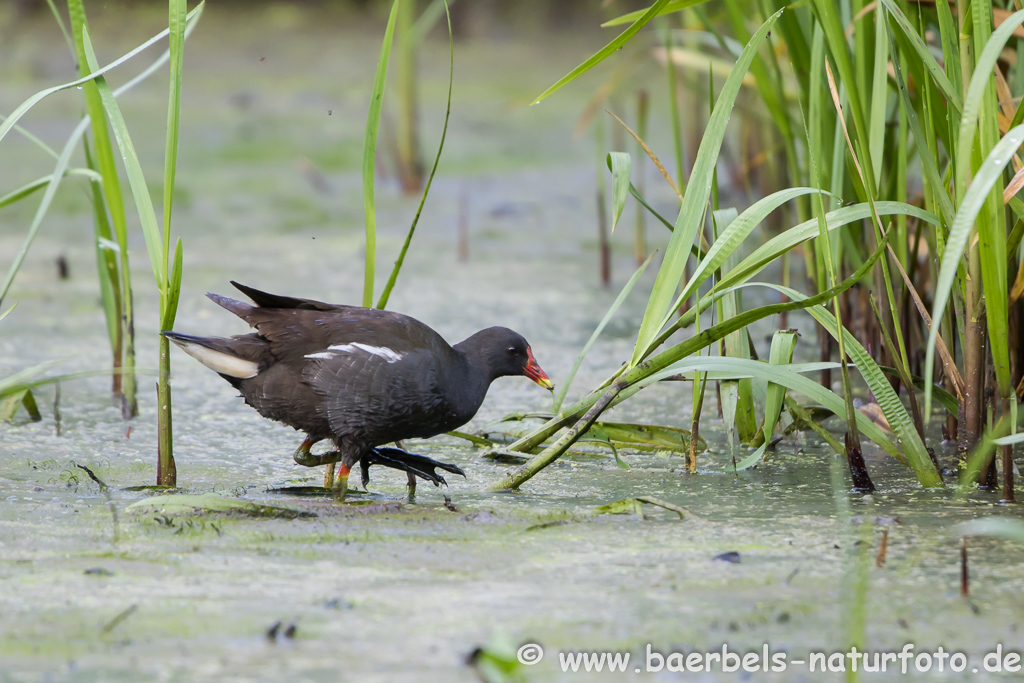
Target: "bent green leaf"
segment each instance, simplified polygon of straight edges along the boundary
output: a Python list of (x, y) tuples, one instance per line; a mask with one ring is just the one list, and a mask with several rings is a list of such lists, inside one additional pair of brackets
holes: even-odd
[(534, 100), (533, 104), (537, 104), (561, 88), (592, 68), (618, 50), (658, 14), (663, 7), (667, 4), (669, 0), (659, 0), (646, 10), (631, 26), (600, 50), (555, 83)]
[(703, 136), (673, 232), (666, 250), (664, 261), (649, 299), (630, 363), (631, 368), (649, 353), (672, 310), (676, 289), (680, 280), (695, 237), (703, 223), (706, 209), (711, 193), (714, 171), (734, 103), (748, 69), (763, 41), (783, 10), (779, 10), (763, 23), (744, 49), (723, 86)]
[(619, 152), (610, 152), (607, 156), (607, 164), (612, 174), (612, 185), (613, 213), (611, 230), (613, 234), (623, 211), (626, 199), (629, 194), (631, 183), (631, 157), (629, 153)]

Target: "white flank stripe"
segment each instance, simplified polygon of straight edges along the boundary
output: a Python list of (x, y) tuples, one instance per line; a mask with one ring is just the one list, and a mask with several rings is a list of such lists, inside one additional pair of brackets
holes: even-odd
[(329, 359), (334, 358), (335, 354), (328, 351), (323, 352), (315, 353), (305, 355), (304, 357), (310, 359)]
[(241, 379), (251, 378), (257, 376), (259, 367), (257, 363), (222, 352), (213, 350), (195, 343), (184, 342), (177, 340), (172, 340), (184, 351), (207, 367), (221, 374)]
[(343, 345), (333, 345), (328, 347), (328, 351), (334, 351), (350, 353), (357, 351), (362, 351), (383, 358), (389, 363), (393, 363), (402, 359), (404, 355), (386, 347), (378, 347), (360, 343), (352, 343)]

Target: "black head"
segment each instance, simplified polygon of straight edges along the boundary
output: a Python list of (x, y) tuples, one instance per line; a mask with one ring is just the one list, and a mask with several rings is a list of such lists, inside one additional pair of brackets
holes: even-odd
[(526, 376), (544, 388), (553, 389), (553, 384), (534, 359), (530, 346), (523, 336), (510, 329), (502, 327), (491, 327), (476, 333), (454, 347), (468, 355), (472, 361), (487, 371), (491, 379), (506, 376)]

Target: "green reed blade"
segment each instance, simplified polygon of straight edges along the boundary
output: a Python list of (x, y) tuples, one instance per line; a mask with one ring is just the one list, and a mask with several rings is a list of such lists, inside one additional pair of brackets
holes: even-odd
[[(863, 279), (884, 252), (888, 236), (884, 234), (878, 247), (858, 270), (836, 286), (804, 300), (766, 305), (737, 315), (666, 349), (636, 366), (618, 371), (614, 378), (508, 447), (509, 451), (528, 451), (543, 443), (561, 429), (575, 423), (573, 429), (520, 468), (510, 473), (502, 480), (488, 487), (488, 490), (501, 490), (517, 487), (555, 460), (578, 438), (603, 410), (639, 391), (643, 382), (672, 365), (715, 343), (731, 333), (766, 317), (786, 311), (795, 311), (828, 302)], [(902, 462), (902, 455), (889, 443), (890, 452)], [(832, 394), (816, 383), (817, 390)], [(699, 359), (710, 361), (713, 357)]]
[(564, 380), (560, 383), (560, 387), (556, 393), (554, 399), (553, 412), (558, 412), (581, 364), (596, 340), (632, 290), (634, 286), (657, 252), (653, 252), (634, 273), (614, 301), (576, 358), (572, 367)]
[[(922, 485), (927, 487), (941, 486), (942, 480), (933, 463), (909, 413), (878, 364), (863, 346), (844, 326), (843, 335), (845, 350), (870, 389), (887, 420), (899, 439), (909, 462)], [(834, 338), (839, 339), (839, 329), (835, 317), (823, 307), (817, 306), (806, 309)], [(767, 283), (762, 284), (767, 287), (783, 293), (795, 301), (807, 299), (806, 295), (795, 290)]]
[(449, 81), (444, 122), (438, 149), (432, 166), (423, 189), (418, 207), (406, 236), (405, 240), (376, 306), (379, 310), (385, 308), (403, 264), (421, 215), (434, 178), (445, 143), (450, 117), (454, 70), (454, 41), (448, 5), (444, 4), (448, 25), (450, 58), (449, 69)]
[[(168, 35), (169, 31), (164, 30), (137, 47), (101, 68), (97, 67), (89, 75), (70, 82), (48, 88), (34, 94), (20, 104), (0, 125), (0, 139), (1, 141), (23, 115), (36, 104), (50, 95), (88, 82), (126, 62), (158, 42)], [(202, 10), (203, 5), (200, 4), (187, 15), (190, 20)]]
[(183, 255), (182, 240), (178, 236), (175, 246), (172, 263), (169, 273), (168, 287), (161, 317), (161, 330), (172, 330), (179, 301), (183, 266)]
[[(993, 77), (992, 74), (1003, 49), (1017, 27), (1024, 23), (1024, 10), (1015, 13), (1005, 20), (991, 36), (978, 58), (972, 78), (964, 99), (957, 148), (965, 151), (971, 149), (978, 131), (978, 121), (983, 109), (986, 91)], [(957, 155), (956, 176), (955, 184), (959, 187), (966, 187), (971, 163), (971, 156), (968, 152)], [(994, 112), (985, 112), (991, 116)]]
[(711, 193), (714, 169), (736, 97), (742, 84), (742, 80), (762, 43), (780, 14), (781, 10), (764, 22), (744, 49), (723, 86), (703, 136), (675, 226), (645, 312), (630, 364), (634, 366), (653, 349), (652, 345), (671, 314), (676, 289), (683, 273), (694, 239), (703, 223), (706, 207)]
[(909, 125), (917, 147), (917, 157), (920, 161), (925, 180), (940, 210), (944, 224), (948, 226), (952, 223), (954, 215), (953, 206), (939, 174), (936, 158), (929, 152), (928, 139), (922, 131), (917, 115), (910, 99), (910, 95), (903, 77), (901, 64), (900, 60), (895, 58), (897, 54), (893, 35), (890, 28), (887, 32), (893, 57), (894, 73), (899, 94), (903, 101)]
[(932, 55), (929, 48), (894, 0), (881, 0), (882, 5), (908, 39), (916, 52), (919, 62), (923, 64), (932, 78), (943, 94), (958, 113), (963, 110), (963, 102), (958, 91), (947, 76), (945, 72)]
[[(53, 177), (51, 174), (32, 181), (9, 193), (0, 197), (0, 208), (13, 204), (35, 193), (49, 184)], [(64, 173), (63, 177), (74, 176), (82, 176), (92, 181), (97, 181), (101, 180), (101, 176), (94, 171), (88, 168), (69, 168)]]
[(5, 298), (14, 279), (23, 262), (54, 197), (70, 161), (70, 157), (77, 147), (77, 141), (86, 128), (85, 121), (79, 125), (66, 142), (47, 184), (46, 189), (31, 223), (25, 239), (14, 260), (0, 289), (0, 303)]
[[(152, 201), (137, 154), (119, 106), (103, 76), (97, 76), (95, 80), (101, 96), (105, 110), (119, 148), (135, 201), (158, 290), (164, 290), (166, 262), (161, 262), (162, 240)], [(82, 38), (87, 61), (93, 73), (97, 71), (96, 60), (87, 29), (84, 28)]]
[[(660, 16), (681, 11), (688, 8), (702, 4), (708, 0), (671, 0), (661, 6), (656, 15)], [(625, 14), (605, 22), (600, 26), (609, 27), (634, 22), (640, 19), (648, 12), (652, 9), (653, 6)]]
[[(765, 414), (760, 433), (761, 444), (757, 450), (735, 465), (735, 471), (748, 469), (760, 462), (764, 457), (766, 449), (772, 438), (779, 418), (786, 394), (785, 386), (769, 381), (767, 388), (767, 396), (765, 406)], [(798, 334), (794, 330), (779, 330), (774, 333), (771, 344), (768, 364), (776, 366), (787, 366), (791, 364)]]
[[(725, 372), (742, 373), (779, 385), (809, 398), (835, 413), (841, 415), (845, 410), (842, 398), (830, 390), (823, 387), (813, 380), (789, 369), (782, 365), (775, 365), (755, 360), (705, 356), (690, 358), (672, 366), (673, 370), (681, 372), (688, 370), (717, 370)], [(860, 431), (900, 463), (905, 462), (905, 458), (893, 444), (887, 434), (859, 411), (856, 411), (857, 426)]]
[(888, 96), (888, 79), (887, 68), (889, 60), (889, 46), (885, 9), (879, 5), (876, 9), (875, 26), (875, 49), (872, 76), (871, 99), (869, 118), (869, 145), (873, 167), (871, 168), (876, 186), (880, 185), (884, 147), (886, 135), (886, 115)]
[[(170, 251), (170, 236), (173, 200), (175, 185), (180, 123), (183, 56), (185, 35), (186, 0), (169, 0), (169, 43), (170, 61), (169, 92), (165, 152), (163, 191), (163, 248), (161, 257), (165, 264), (171, 256)], [(172, 329), (174, 320), (173, 315), (168, 318), (167, 300), (163, 314), (163, 329)], [(167, 298), (170, 285), (169, 280), (165, 280), (163, 287)], [(181, 257), (179, 251), (175, 258)]]
[(613, 207), (611, 233), (613, 234), (624, 208), (631, 183), (631, 171), (632, 163), (630, 154), (623, 152), (609, 152), (607, 156), (607, 164), (612, 174), (612, 203)]
[(627, 29), (604, 47), (560, 79), (534, 100), (532, 104), (537, 104), (564, 86), (577, 78), (617, 51), (634, 35), (656, 16), (669, 0), (658, 0), (651, 7), (644, 11), (642, 15)]
[(365, 250), (364, 283), (362, 306), (369, 307), (373, 306), (373, 296), (375, 272), (376, 238), (375, 183), (376, 148), (387, 72), (399, 4), (400, 0), (394, 0), (389, 17), (377, 66), (366, 123), (362, 164), (362, 175), (366, 244)]
[(731, 256), (737, 251), (753, 230), (780, 206), (798, 197), (819, 191), (808, 187), (795, 187), (778, 191), (754, 203), (725, 228), (700, 262), (678, 297), (676, 307), (678, 303), (687, 299)]
[[(961, 258), (966, 248), (973, 226), (989, 195), (1014, 153), (1024, 142), (1024, 125), (1012, 129), (994, 146), (974, 177), (964, 196), (950, 229), (935, 286), (932, 319), (936, 321), (941, 320), (949, 300)], [(929, 388), (932, 383), (935, 347), (939, 326), (933, 324), (926, 347), (925, 377), (926, 381), (924, 415), (930, 415), (931, 393)]]

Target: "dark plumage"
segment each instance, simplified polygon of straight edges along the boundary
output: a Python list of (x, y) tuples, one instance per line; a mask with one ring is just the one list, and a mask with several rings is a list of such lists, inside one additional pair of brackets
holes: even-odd
[[(391, 449), (374, 450), (384, 444), (408, 438), (428, 438), (468, 423), (481, 406), (491, 381), (502, 376), (525, 375), (548, 389), (552, 384), (535, 360), (524, 337), (502, 326), (484, 329), (452, 347), (426, 324), (398, 313), (269, 294), (232, 282), (257, 305), (252, 305), (211, 293), (208, 297), (250, 324), (257, 331), (229, 338), (199, 337), (168, 331), (163, 333), (189, 354), (217, 372), (240, 391), (246, 402), (262, 415), (301, 430), (308, 436), (293, 457), (304, 466), (341, 462), (336, 488), (343, 497), (349, 469), (362, 459), (364, 468), (377, 463), (401, 469), (439, 484), (443, 479), (432, 470), (437, 467), (462, 474), (459, 468)], [(314, 457), (308, 450), (314, 443), (330, 438), (338, 451)]]

